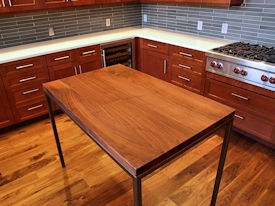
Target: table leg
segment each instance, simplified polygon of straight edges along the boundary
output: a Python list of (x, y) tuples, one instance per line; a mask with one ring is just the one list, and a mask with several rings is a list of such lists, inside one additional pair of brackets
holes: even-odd
[(50, 99), (47, 95), (45, 95), (46, 97), (49, 113), (49, 114), (51, 121), (54, 134), (55, 138), (58, 151), (60, 159), (61, 164), (63, 168), (65, 168), (65, 164), (63, 156), (61, 147), (59, 139), (57, 130), (54, 118), (54, 113), (53, 115), (52, 107)]
[(133, 177), (133, 185), (134, 201), (134, 206), (142, 206), (142, 193), (141, 182), (141, 178), (139, 177)]
[(223, 171), (223, 169), (226, 157), (228, 146), (229, 141), (232, 127), (233, 122), (233, 118), (232, 120), (227, 123), (226, 122), (225, 129), (225, 133), (222, 148), (220, 156), (220, 158), (217, 173), (214, 187), (210, 206), (215, 206), (218, 193), (221, 179)]

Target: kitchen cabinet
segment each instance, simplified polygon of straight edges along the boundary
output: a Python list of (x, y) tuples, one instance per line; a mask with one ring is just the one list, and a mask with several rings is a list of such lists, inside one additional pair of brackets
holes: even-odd
[(141, 60), (140, 67), (140, 71), (163, 80), (169, 81), (169, 77), (168, 72), (169, 72), (168, 63), (168, 45), (163, 43), (158, 42), (145, 39), (140, 39), (139, 43), (140, 45), (140, 62)]
[(35, 10), (40, 8), (40, 0), (8, 0), (9, 12), (27, 11), (31, 10)]
[(0, 106), (0, 128), (2, 128), (11, 125), (14, 121), (14, 120), (8, 100), (4, 86), (4, 85), (1, 78), (0, 79), (0, 99), (1, 97)]
[(7, 4), (6, 0), (1, 0), (0, 3), (0, 14), (2, 14), (8, 12), (8, 2)]
[(96, 0), (73, 0), (72, 3), (73, 6), (91, 5), (95, 4)]
[(67, 0), (41, 0), (41, 8), (63, 8), (71, 6), (71, 2)]
[(225, 7), (236, 6), (240, 6), (243, 2), (243, 0), (201, 0), (201, 5), (204, 6), (212, 6)]

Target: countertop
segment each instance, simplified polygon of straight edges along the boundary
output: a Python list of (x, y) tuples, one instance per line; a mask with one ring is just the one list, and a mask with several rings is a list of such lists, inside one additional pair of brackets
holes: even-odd
[(144, 38), (161, 42), (174, 45), (188, 48), (205, 52), (214, 48), (217, 47), (232, 43), (232, 41), (214, 38), (200, 36), (189, 34), (150, 28), (141, 28), (130, 27), (126, 28), (106, 31), (82, 35), (41, 42), (12, 47), (0, 49), (0, 64), (33, 57), (44, 55), (57, 52), (89, 46), (93, 45), (100, 44), (131, 38), (137, 37)]

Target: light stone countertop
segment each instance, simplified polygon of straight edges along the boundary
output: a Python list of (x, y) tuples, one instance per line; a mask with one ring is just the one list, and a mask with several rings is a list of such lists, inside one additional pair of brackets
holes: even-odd
[(170, 31), (160, 30), (162, 29), (141, 28), (130, 27), (126, 28), (94, 33), (71, 37), (69, 37), (53, 40), (35, 43), (12, 47), (0, 49), (0, 64), (24, 59), (48, 54), (67, 50), (80, 48), (82, 47), (111, 42), (125, 39), (130, 38), (138, 37), (152, 40), (174, 45), (188, 48), (205, 52), (214, 48), (217, 47), (232, 43), (232, 41), (214, 38), (207, 37), (203, 37), (195, 35)]

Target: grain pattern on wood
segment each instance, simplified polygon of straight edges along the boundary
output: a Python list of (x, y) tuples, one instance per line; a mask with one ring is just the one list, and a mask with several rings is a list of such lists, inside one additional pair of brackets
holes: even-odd
[(111, 67), (106, 68), (84, 74), (55, 81), (44, 84), (44, 91), (95, 141), (112, 157), (117, 161), (134, 176), (141, 174), (184, 148), (232, 118), (234, 114), (234, 109), (160, 80), (122, 65), (116, 65)]

